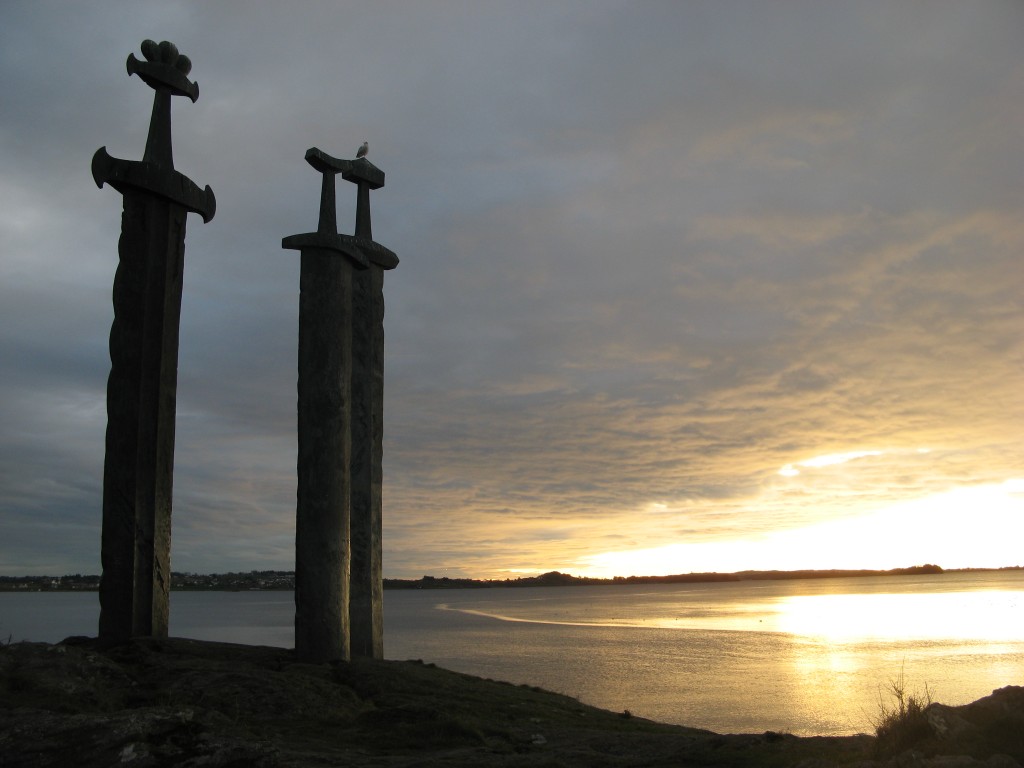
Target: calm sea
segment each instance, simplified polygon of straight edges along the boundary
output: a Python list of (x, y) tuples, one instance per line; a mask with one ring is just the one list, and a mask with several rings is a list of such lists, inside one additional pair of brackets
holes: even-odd
[[(702, 584), (460, 590), (389, 591), (385, 593), (385, 656), (394, 659), (414, 658), (478, 676), (544, 687), (610, 710), (721, 732), (785, 731), (801, 735), (838, 735), (870, 731), (888, 682), (902, 673), (910, 687), (948, 704), (965, 704), (1005, 685), (1024, 685), (1024, 572)], [(202, 639), (292, 647), (293, 604), (291, 592), (172, 592), (171, 635)], [(73, 634), (95, 635), (99, 604), (95, 593), (0, 593), (0, 639), (54, 641)]]

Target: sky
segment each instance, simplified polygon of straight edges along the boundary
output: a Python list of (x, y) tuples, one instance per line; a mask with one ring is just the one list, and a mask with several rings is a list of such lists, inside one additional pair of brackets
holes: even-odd
[[(508, 578), (554, 570), (596, 576), (806, 568), (1024, 566), (1024, 74), (1024, 4), (1014, 0), (696, 1), (515, 0), (251, 3), (7, 0), (0, 9), (0, 420), (0, 575), (98, 573), (111, 297), (122, 197), (92, 182), (89, 160), (101, 145), (117, 158), (142, 159), (153, 91), (124, 68), (144, 39), (171, 40), (192, 62), (199, 100), (173, 99), (174, 167), (218, 196), (212, 222), (189, 216), (179, 355), (172, 555), (173, 570), (199, 573), (294, 567), (298, 259), (280, 239), (315, 229), (321, 179), (303, 160), (307, 147), (350, 158), (365, 139), (388, 184), (372, 195), (374, 237), (402, 260), (385, 278), (384, 568), (386, 577), (452, 576)], [(352, 233), (355, 188), (339, 181), (339, 230)]]

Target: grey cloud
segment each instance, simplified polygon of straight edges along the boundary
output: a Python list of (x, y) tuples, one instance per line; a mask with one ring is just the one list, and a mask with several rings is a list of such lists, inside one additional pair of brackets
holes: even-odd
[[(142, 155), (151, 95), (122, 63), (146, 36), (171, 39), (192, 59), (201, 99), (174, 105), (175, 160), (179, 169), (218, 194), (218, 215), (208, 226), (190, 219), (181, 338), (174, 559), (186, 570), (290, 566), (294, 502), (294, 428), (298, 263), (279, 240), (314, 227), (320, 181), (301, 159), (309, 145), (343, 156), (366, 139), (389, 184), (374, 194), (374, 235), (403, 259), (387, 277), (386, 560), (389, 575), (563, 567), (602, 548), (654, 546), (673, 534), (695, 541), (806, 524), (833, 498), (841, 512), (1020, 474), (1020, 229), (1016, 105), (1021, 103), (1020, 8), (1003, 3), (845, 6), (690, 3), (532, 5), (390, 2), (356, 6), (309, 3), (260, 10), (231, 2), (207, 6), (73, 6), (15, 3), (5, 10), (0, 67), (13, 87), (0, 122), (0, 325), (2, 448), (0, 567), (96, 569), (110, 298), (120, 211), (118, 194), (92, 185), (87, 162), (99, 145), (130, 159)], [(780, 478), (780, 467), (818, 454), (867, 448), (894, 452), (855, 466)], [(340, 188), (339, 223), (351, 227), (353, 196)], [(71, 542), (42, 552), (65, 524)]]

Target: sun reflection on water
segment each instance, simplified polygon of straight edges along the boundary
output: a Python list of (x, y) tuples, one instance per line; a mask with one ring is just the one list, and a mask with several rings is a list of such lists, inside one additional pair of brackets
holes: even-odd
[(1020, 640), (1024, 621), (1024, 592), (993, 591), (932, 594), (885, 593), (875, 594), (841, 594), (780, 597), (774, 607), (775, 611), (765, 623), (766, 629), (796, 635), (820, 638), (834, 644), (870, 640), (975, 640), (995, 643)]
[[(926, 687), (935, 700), (951, 705), (967, 704), (1002, 686), (1020, 684), (1024, 670), (1024, 572), (986, 574), (947, 574), (923, 577), (885, 577), (670, 585), (604, 586), (444, 594), (443, 613), (471, 617), (476, 632), (470, 653), (506, 667), (469, 670), (553, 688), (618, 711), (626, 708), (647, 718), (719, 730), (767, 729), (807, 735), (869, 733), (890, 681), (905, 670), (909, 688), (919, 692)], [(457, 627), (458, 617), (444, 619)]]
[(493, 618), (508, 622), (590, 627), (634, 627), (782, 633), (832, 645), (868, 642), (913, 641), (970, 641), (977, 652), (979, 643), (988, 644), (987, 654), (1009, 653), (1003, 645), (1015, 647), (1024, 639), (1024, 590), (975, 590), (931, 593), (898, 592), (785, 595), (717, 604), (678, 598), (661, 601), (638, 600), (628, 605), (616, 602), (614, 612), (602, 603), (574, 605), (570, 611), (557, 602), (533, 601), (498, 606), (456, 607), (443, 604), (438, 608)]

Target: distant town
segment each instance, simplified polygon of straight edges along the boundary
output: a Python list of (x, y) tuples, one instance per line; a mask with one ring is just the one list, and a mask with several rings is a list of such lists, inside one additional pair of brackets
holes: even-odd
[[(553, 571), (538, 576), (499, 580), (487, 580), (426, 576), (416, 580), (384, 579), (384, 589), (474, 589), (504, 587), (535, 587), (634, 584), (729, 582), (761, 580), (840, 578), (879, 576), (905, 576), (963, 572), (1019, 571), (1024, 567), (952, 569), (947, 571), (937, 565), (927, 564), (913, 567), (886, 570), (842, 570), (744, 571), (733, 573), (694, 573), (663, 576), (637, 576), (606, 578), (579, 577), (557, 571)], [(294, 571), (255, 571), (217, 574), (172, 573), (171, 589), (177, 591), (207, 591), (294, 590)], [(0, 592), (23, 591), (30, 592), (53, 591), (96, 591), (99, 587), (100, 575), (73, 574), (61, 576), (0, 576)]]

